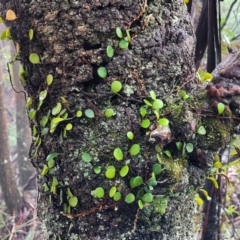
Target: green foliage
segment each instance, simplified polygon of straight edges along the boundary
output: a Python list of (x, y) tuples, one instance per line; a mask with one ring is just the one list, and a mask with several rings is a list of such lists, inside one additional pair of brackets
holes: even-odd
[(118, 93), (122, 88), (122, 86), (121, 82), (116, 80), (117, 81), (113, 81), (111, 84), (111, 92), (116, 93)]
[(68, 201), (68, 202), (71, 207), (75, 207), (78, 203), (78, 198), (75, 196), (71, 197), (70, 197)]
[(119, 201), (121, 198), (121, 193), (120, 192), (116, 192), (113, 197), (114, 201)]
[(109, 109), (106, 109), (104, 113), (107, 118), (109, 118), (113, 116), (114, 114), (114, 110), (111, 108), (107, 108)]
[(119, 38), (123, 38), (123, 34), (121, 29), (118, 27), (116, 29), (116, 33)]
[(152, 202), (153, 201), (153, 197), (152, 193), (145, 193), (142, 198), (142, 201), (148, 203)]
[(188, 153), (191, 153), (193, 151), (194, 147), (192, 143), (187, 143), (186, 145), (186, 149)]
[(85, 110), (84, 113), (86, 117), (90, 118), (94, 118), (95, 116), (95, 114), (93, 110), (89, 108)]
[(138, 202), (139, 209), (143, 209), (144, 206), (142, 200), (139, 199)]
[(28, 34), (29, 38), (29, 40), (32, 40), (33, 38), (34, 33), (33, 29), (30, 29)]
[(150, 125), (150, 120), (148, 119), (143, 119), (141, 122), (141, 127), (144, 128), (148, 128)]
[(122, 167), (120, 171), (120, 175), (121, 177), (125, 177), (128, 173), (129, 172), (129, 168), (128, 165), (126, 165)]
[(185, 92), (187, 91), (182, 90), (179, 92), (179, 96), (184, 100), (188, 99), (189, 97), (189, 95)]
[(206, 128), (205, 130), (204, 126), (200, 126), (197, 131), (198, 134), (201, 135), (205, 135), (206, 133)]
[(143, 107), (140, 107), (140, 114), (143, 119), (146, 115), (147, 113), (147, 110), (145, 106), (141, 106)]
[(104, 67), (99, 67), (97, 71), (97, 72), (100, 78), (101, 77), (102, 78), (106, 78), (107, 74), (107, 69)]
[(112, 189), (109, 190), (109, 197), (112, 197), (110, 198), (114, 197), (115, 194), (117, 190), (118, 189), (114, 186), (110, 188)]
[(73, 125), (70, 123), (68, 123), (65, 128), (68, 132), (69, 131), (73, 128)]
[(107, 55), (110, 59), (111, 58), (114, 56), (114, 51), (113, 47), (109, 45), (108, 47), (107, 45), (106, 53), (107, 51)]
[(82, 115), (82, 111), (78, 110), (76, 113), (76, 117), (81, 117)]
[(133, 156), (137, 155), (140, 151), (140, 145), (138, 144), (133, 144), (130, 149), (130, 154)]
[(125, 202), (129, 204), (135, 201), (135, 197), (134, 194), (130, 193), (128, 193), (125, 198)]
[(158, 124), (163, 126), (167, 126), (169, 124), (169, 120), (165, 118), (162, 118), (158, 120)]
[(105, 194), (105, 192), (103, 188), (102, 187), (98, 187), (93, 191), (91, 193), (92, 195), (97, 198), (103, 198)]
[(81, 159), (85, 162), (87, 163), (91, 162), (92, 158), (92, 157), (89, 153), (85, 152), (83, 152), (81, 156)]
[(41, 176), (45, 176), (48, 172), (49, 170), (48, 166), (44, 164), (43, 167), (43, 169), (41, 173)]
[(143, 184), (143, 180), (141, 176), (137, 176), (130, 179), (130, 186), (131, 188), (135, 188), (141, 186)]
[(120, 161), (123, 160), (123, 153), (121, 149), (119, 148), (115, 148), (113, 154), (116, 160)]
[(124, 39), (122, 39), (119, 43), (119, 47), (120, 49), (124, 49), (128, 48), (129, 42)]
[(176, 142), (177, 149), (180, 151), (181, 151), (183, 147), (183, 143), (181, 142)]
[(161, 173), (162, 169), (161, 165), (157, 163), (155, 163), (152, 168), (152, 171), (157, 175)]
[(54, 115), (54, 116), (58, 114), (59, 114), (62, 109), (62, 105), (59, 101), (54, 107), (52, 110), (52, 115)]
[(158, 99), (157, 99), (153, 101), (152, 106), (153, 109), (156, 110), (163, 108), (163, 104), (162, 100)]
[(219, 102), (217, 106), (218, 114), (222, 114), (223, 113), (225, 109), (225, 105), (224, 104), (220, 102), (220, 104)]
[(46, 98), (47, 94), (47, 90), (44, 90), (40, 92), (39, 97), (39, 101), (42, 101)]
[(111, 179), (115, 177), (116, 170), (114, 166), (108, 166), (105, 173), (106, 178)]
[(39, 58), (38, 54), (34, 53), (31, 53), (29, 56), (29, 61), (33, 64), (39, 64), (40, 62), (40, 56)]
[(134, 139), (134, 135), (133, 132), (129, 131), (127, 132), (127, 136), (129, 140), (133, 140)]
[(170, 151), (169, 150), (165, 150), (164, 153), (170, 158), (172, 158), (172, 155)]
[(97, 166), (99, 167), (94, 167), (94, 171), (97, 175), (98, 174), (101, 172), (101, 167)]
[(46, 80), (48, 86), (50, 86), (52, 84), (53, 80), (53, 75), (52, 74), (48, 74)]

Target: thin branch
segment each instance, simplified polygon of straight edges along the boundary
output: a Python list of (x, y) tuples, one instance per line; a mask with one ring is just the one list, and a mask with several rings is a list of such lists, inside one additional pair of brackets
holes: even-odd
[(233, 8), (237, 1), (238, 0), (233, 0), (235, 1), (231, 3), (233, 4), (231, 4), (228, 12), (225, 20), (223, 24), (220, 28), (221, 31), (226, 25), (231, 13)]

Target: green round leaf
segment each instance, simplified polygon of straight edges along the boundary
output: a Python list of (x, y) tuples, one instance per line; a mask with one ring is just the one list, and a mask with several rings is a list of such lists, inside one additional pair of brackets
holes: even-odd
[(120, 161), (123, 160), (123, 153), (121, 149), (120, 148), (116, 148), (113, 153), (113, 154), (116, 159), (116, 160)]
[(182, 142), (176, 142), (177, 149), (180, 151), (182, 150), (183, 144)]
[(118, 27), (116, 29), (116, 33), (119, 38), (122, 38), (123, 36), (121, 29)]
[(45, 176), (48, 172), (49, 170), (48, 166), (44, 164), (43, 167), (43, 169), (41, 173), (41, 176)]
[(30, 119), (30, 120), (34, 120), (36, 116), (36, 112), (38, 112), (34, 109), (30, 109), (30, 110), (28, 114), (28, 115)]
[(133, 188), (140, 186), (143, 184), (143, 180), (141, 176), (136, 176), (138, 177), (134, 177), (130, 179), (130, 187)]
[(186, 148), (187, 152), (190, 153), (193, 151), (194, 147), (192, 143), (187, 143)]
[(152, 193), (145, 193), (142, 198), (142, 201), (148, 203), (152, 202), (153, 201), (153, 197)]
[(161, 173), (162, 169), (161, 165), (157, 163), (155, 163), (152, 167), (152, 171), (157, 175)]
[(217, 106), (218, 114), (222, 114), (223, 113), (225, 109), (225, 105), (224, 104), (220, 102), (220, 103), (217, 104)]
[(179, 92), (180, 97), (184, 100), (188, 99), (189, 97), (189, 95), (187, 95), (186, 91), (182, 90)]
[(93, 195), (98, 198), (103, 198), (105, 193), (103, 188), (102, 187), (98, 187), (93, 191)]
[(149, 106), (152, 107), (152, 103), (146, 99), (143, 99), (144, 103)]
[(30, 29), (29, 32), (29, 40), (32, 40), (33, 38), (33, 32), (34, 34), (33, 29)]
[(122, 85), (120, 81), (113, 81), (111, 84), (111, 90), (113, 93), (117, 93), (122, 89)]
[(144, 206), (141, 200), (138, 200), (138, 203), (139, 209), (143, 209)]
[(197, 131), (198, 134), (201, 135), (205, 135), (206, 133), (206, 128), (205, 130), (204, 126), (200, 126)]
[(76, 116), (77, 117), (81, 117), (82, 115), (82, 111), (78, 110), (80, 111), (77, 111)]
[(151, 99), (155, 101), (156, 99), (156, 95), (154, 91), (150, 91), (149, 93), (151, 98), (153, 98)]
[(29, 57), (29, 61), (33, 64), (37, 64), (40, 63), (40, 59), (38, 55), (39, 54), (33, 53), (31, 53)]
[(111, 108), (107, 108), (109, 109), (106, 109), (104, 113), (107, 118), (109, 118), (113, 116), (114, 114), (114, 110)]
[(107, 55), (110, 59), (111, 58), (114, 56), (114, 51), (113, 47), (109, 45), (108, 47), (107, 45), (106, 53), (107, 51)]
[(52, 74), (48, 74), (47, 77), (46, 81), (48, 86), (50, 86), (52, 84), (53, 80), (53, 75)]
[(70, 123), (68, 123), (65, 128), (66, 128), (66, 130), (70, 131), (72, 129), (73, 125)]
[(158, 186), (157, 185), (157, 181), (153, 179), (149, 179), (151, 180), (148, 180), (148, 185), (152, 187)]
[(134, 136), (133, 132), (129, 131), (127, 132), (127, 136), (129, 140), (133, 140)]
[(116, 170), (114, 166), (108, 166), (106, 172), (105, 171), (105, 176), (109, 179), (111, 179), (115, 177), (115, 174)]
[(113, 199), (115, 200), (113, 201), (119, 201), (121, 198), (121, 193), (120, 192), (116, 192), (114, 195)]
[(147, 111), (146, 106), (142, 106), (140, 109), (140, 114), (143, 119), (146, 115), (147, 113)]
[(150, 120), (148, 119), (143, 119), (141, 122), (141, 127), (144, 128), (148, 128), (150, 125)]
[(55, 115), (59, 114), (62, 108), (62, 105), (59, 101), (52, 110), (52, 115)]
[(97, 72), (100, 78), (101, 77), (102, 78), (106, 78), (107, 74), (107, 69), (104, 67), (99, 67), (97, 71)]
[(129, 168), (128, 165), (126, 165), (122, 167), (120, 171), (120, 175), (121, 177), (125, 177), (128, 173), (129, 172)]
[(83, 152), (81, 156), (82, 160), (87, 163), (88, 163), (92, 160), (92, 156), (88, 153), (87, 152)]
[(157, 99), (153, 101), (152, 106), (153, 109), (156, 110), (163, 108), (163, 104), (162, 100), (158, 99)]
[(44, 128), (46, 125), (49, 119), (48, 116), (43, 116), (41, 120), (40, 121), (40, 125)]
[(97, 175), (98, 174), (101, 172), (101, 167), (94, 167), (94, 171)]
[(28, 97), (26, 104), (27, 109), (30, 105), (31, 105), (33, 101), (32, 102), (32, 97)]
[(93, 110), (91, 109), (86, 109), (84, 112), (85, 116), (89, 118), (94, 118), (95, 116), (95, 114)]
[(158, 120), (159, 125), (166, 126), (169, 124), (169, 120), (165, 118), (162, 118)]
[(133, 144), (130, 149), (130, 154), (134, 156), (138, 154), (140, 152), (140, 148), (139, 144)]
[(47, 94), (47, 90), (44, 90), (40, 92), (39, 97), (39, 101), (42, 101), (46, 98)]
[(122, 39), (119, 43), (119, 48), (124, 49), (126, 49), (128, 47), (129, 43), (129, 42), (123, 39), (123, 41)]
[(55, 164), (55, 161), (56, 160), (52, 159), (48, 161), (47, 164), (49, 168), (53, 168)]
[(169, 150), (165, 150), (164, 152), (170, 159), (172, 156), (172, 155), (170, 151)]
[(117, 188), (115, 186), (111, 187), (111, 189), (109, 191), (109, 197), (111, 197), (111, 198), (115, 195)]
[(125, 198), (125, 202), (129, 204), (133, 202), (134, 202), (135, 198), (135, 197), (132, 193), (128, 193)]
[(49, 154), (46, 159), (46, 161), (48, 161), (52, 159), (53, 159), (59, 155), (59, 153), (54, 152), (50, 154)]

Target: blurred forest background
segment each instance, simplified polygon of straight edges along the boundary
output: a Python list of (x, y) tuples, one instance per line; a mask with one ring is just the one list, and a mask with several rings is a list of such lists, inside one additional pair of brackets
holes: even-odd
[[(15, 239), (23, 239), (27, 240), (38, 239), (47, 239), (47, 234), (36, 216), (37, 196), (36, 174), (28, 158), (28, 154), (31, 144), (31, 137), (26, 108), (26, 97), (20, 81), (21, 67), (18, 62), (10, 63), (16, 53), (16, 48), (10, 40), (0, 40), (0, 57), (0, 159), (4, 159), (0, 165), (0, 181), (1, 185), (0, 194), (0, 240)], [(238, 137), (233, 140), (232, 146), (218, 155), (222, 157), (223, 168), (222, 172), (228, 176), (219, 180), (220, 187), (217, 194), (221, 196), (218, 211), (219, 221), (217, 221), (218, 240), (233, 239), (240, 239), (240, 157), (234, 157), (236, 156), (239, 144)], [(228, 46), (237, 52), (240, 48), (240, 1), (236, 0), (225, 0), (221, 2), (221, 50), (223, 59), (228, 54)], [(207, 224), (206, 218), (209, 205), (198, 206), (198, 212), (195, 218), (196, 236), (200, 239), (204, 240), (203, 236), (203, 232)], [(195, 31), (196, 30), (202, 6), (202, 1), (193, 1), (192, 12), (192, 19)], [(13, 204), (21, 204), (17, 199), (21, 199), (24, 194), (24, 203), (21, 215), (15, 215), (13, 209)], [(205, 70), (206, 64), (206, 56), (201, 63), (199, 72), (200, 76)], [(4, 201), (7, 197), (7, 193), (10, 189), (16, 194), (15, 197)], [(0, 27), (1, 34), (6, 28), (1, 22)], [(209, 196), (212, 197), (210, 191)], [(16, 92), (13, 90), (13, 85)]]

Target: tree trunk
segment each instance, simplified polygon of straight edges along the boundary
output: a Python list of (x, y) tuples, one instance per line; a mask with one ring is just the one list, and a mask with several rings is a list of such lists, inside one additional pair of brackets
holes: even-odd
[[(17, 151), (18, 155), (17, 160), (19, 171), (19, 182), (20, 186), (24, 186), (28, 181), (30, 177), (34, 172), (32, 165), (29, 160), (29, 156), (28, 152), (30, 147), (31, 141), (30, 137), (31, 137), (27, 114), (25, 106), (25, 102), (23, 92), (19, 92), (24, 90), (22, 85), (19, 79), (19, 63), (16, 62), (13, 66), (12, 75), (12, 81), (17, 92), (14, 92), (16, 101), (16, 117), (15, 115), (16, 120), (17, 142)], [(12, 58), (14, 57), (15, 53), (15, 49), (14, 45), (11, 45), (11, 54)]]
[[(38, 214), (48, 228), (51, 239), (147, 239), (195, 240), (192, 220), (195, 210), (193, 198), (196, 190), (203, 184), (212, 161), (212, 153), (227, 143), (230, 134), (218, 132), (226, 127), (222, 119), (206, 115), (201, 119), (201, 110), (205, 97), (204, 87), (198, 89), (195, 80), (194, 57), (194, 48), (195, 40), (187, 9), (182, 0), (169, 0), (133, 1), (129, 0), (95, 1), (51, 1), (47, 0), (35, 1), (25, 0), (20, 3), (10, 0), (0, 5), (2, 15), (9, 9), (13, 10), (18, 18), (12, 21), (6, 21), (10, 27), (13, 40), (20, 44), (21, 50), (19, 57), (27, 73), (25, 88), (34, 103), (28, 108), (34, 140), (30, 152), (32, 162), (38, 173), (39, 195)], [(204, 136), (194, 134), (201, 122), (209, 132)], [(117, 79), (122, 85), (121, 91), (111, 90), (111, 86)], [(112, 108), (115, 114), (109, 118), (104, 115), (106, 108)], [(180, 89), (188, 90), (193, 95), (179, 97)], [(114, 57), (109, 57), (106, 52), (108, 46), (114, 47)], [(121, 170), (126, 164), (130, 170), (125, 177)], [(134, 135), (133, 141), (127, 138), (127, 131), (132, 131)], [(107, 76), (100, 72), (98, 67), (106, 67)], [(28, 31), (33, 28), (34, 36), (30, 41)], [(147, 114), (143, 117), (150, 125), (142, 123), (142, 117), (146, 109)], [(123, 35), (116, 34), (116, 28), (121, 28)], [(118, 202), (116, 192), (122, 193)], [(97, 191), (100, 186), (105, 192)], [(155, 101), (154, 92), (159, 100)], [(53, 84), (49, 83), (53, 75)], [(39, 55), (41, 62), (37, 63)]]
[[(2, 85), (3, 87), (3, 80), (1, 77), (0, 82), (0, 140), (1, 144), (0, 149), (0, 184), (4, 200), (8, 210), (11, 213), (20, 209), (22, 203), (22, 199), (19, 191), (18, 190), (16, 182), (15, 177), (12, 170), (12, 166), (10, 161), (10, 157), (8, 140), (7, 123), (5, 113), (4, 95), (3, 94), (4, 91)], [(0, 76), (4, 76), (1, 72)]]

